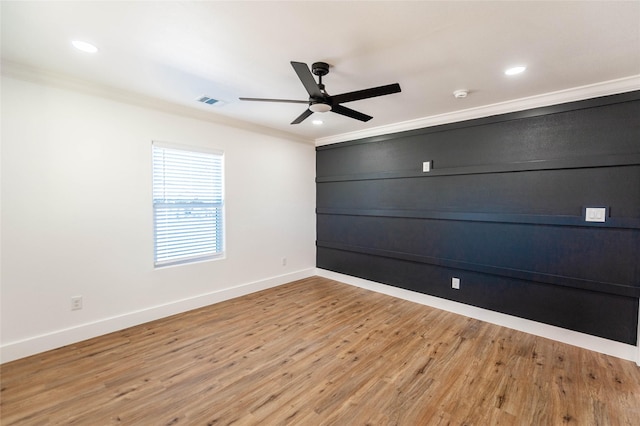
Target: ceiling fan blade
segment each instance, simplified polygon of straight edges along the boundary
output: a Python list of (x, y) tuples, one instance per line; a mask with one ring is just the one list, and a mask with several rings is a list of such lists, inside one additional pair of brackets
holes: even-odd
[(308, 117), (314, 113), (311, 110), (307, 109), (290, 124), (298, 124), (305, 120)]
[(291, 64), (302, 83), (307, 91), (311, 97), (318, 98), (322, 98), (323, 95), (310, 70), (308, 66), (304, 63), (291, 61)]
[(292, 103), (299, 103), (308, 104), (309, 102), (310, 101), (302, 100), (296, 100), (278, 99), (256, 98), (252, 98), (240, 97), (239, 100), (246, 101), (252, 101), (271, 102)]
[(336, 104), (354, 101), (369, 98), (391, 94), (400, 92), (401, 90), (400, 85), (397, 83), (356, 91), (341, 94), (337, 95), (331, 97), (332, 103)]
[(365, 122), (369, 121), (372, 117), (341, 105), (333, 105), (331, 111), (335, 113), (349, 117), (358, 120)]

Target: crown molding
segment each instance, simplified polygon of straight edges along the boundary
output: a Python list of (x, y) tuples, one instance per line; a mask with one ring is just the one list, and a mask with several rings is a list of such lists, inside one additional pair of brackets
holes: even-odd
[(628, 92), (640, 89), (640, 74), (628, 77), (548, 93), (539, 95), (446, 113), (377, 127), (369, 129), (315, 139), (316, 146), (320, 146), (394, 133), (486, 117), (576, 101)]
[(292, 133), (280, 131), (267, 127), (155, 98), (79, 79), (62, 74), (11, 61), (3, 60), (0, 69), (3, 76), (9, 77), (88, 94), (163, 112), (196, 119), (267, 135), (305, 143), (315, 143), (315, 147), (417, 129), (480, 118), (541, 107), (640, 90), (640, 75), (636, 75), (608, 81), (503, 102), (416, 119), (368, 129), (320, 138), (313, 140)]
[(3, 76), (53, 87), (69, 90), (158, 111), (204, 121), (270, 136), (291, 140), (308, 144), (312, 144), (313, 140), (294, 134), (273, 129), (248, 122), (231, 118), (218, 114), (190, 107), (112, 87), (91, 82), (55, 72), (11, 61), (2, 60), (0, 69)]

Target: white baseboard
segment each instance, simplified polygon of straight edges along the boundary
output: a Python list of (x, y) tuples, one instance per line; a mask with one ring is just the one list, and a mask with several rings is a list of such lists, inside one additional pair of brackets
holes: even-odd
[(17, 341), (11, 342), (0, 346), (0, 362), (4, 363), (36, 354), (137, 325), (227, 300), (315, 275), (315, 268), (311, 268), (236, 286), (144, 309), (67, 328)]
[(634, 346), (529, 320), (391, 286), (317, 268), (311, 268), (262, 280), (244, 284), (141, 310), (32, 337), (0, 346), (0, 362), (4, 363), (137, 325), (187, 311), (227, 300), (315, 275), (331, 279), (377, 292), (465, 316), (572, 345), (635, 362), (640, 366), (640, 347)]
[(316, 275), (373, 291), (476, 319), (571, 345), (635, 362), (640, 366), (640, 348), (630, 345), (542, 323), (484, 309), (461, 303), (391, 286), (355, 277), (317, 268)]

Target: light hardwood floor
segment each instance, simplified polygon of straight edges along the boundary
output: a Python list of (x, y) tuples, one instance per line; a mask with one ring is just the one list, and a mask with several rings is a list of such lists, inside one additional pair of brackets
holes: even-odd
[(5, 426), (59, 424), (90, 425), (277, 425), (281, 424), (316, 425), (640, 425), (640, 369), (633, 363), (336, 282), (314, 277), (132, 328), (6, 364), (1, 366), (1, 424)]

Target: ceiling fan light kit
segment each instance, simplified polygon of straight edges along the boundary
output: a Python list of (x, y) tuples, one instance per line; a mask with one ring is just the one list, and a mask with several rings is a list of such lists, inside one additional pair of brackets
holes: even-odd
[(327, 112), (331, 110), (331, 105), (323, 103), (313, 103), (309, 106), (309, 110), (313, 112), (317, 112), (322, 113)]
[[(304, 103), (308, 104), (308, 108), (290, 124), (299, 124), (315, 112), (323, 113), (329, 111), (364, 122), (369, 121), (373, 117), (341, 105), (343, 103), (401, 92), (400, 84), (396, 83), (332, 96), (328, 94), (322, 81), (322, 77), (328, 74), (330, 66), (324, 62), (314, 62), (310, 70), (306, 63), (292, 61), (291, 64), (303, 85), (308, 93), (309, 97), (308, 101), (279, 99), (251, 98), (240, 97), (239, 99), (245, 101), (280, 102), (289, 103)], [(313, 75), (319, 76), (317, 83)]]

